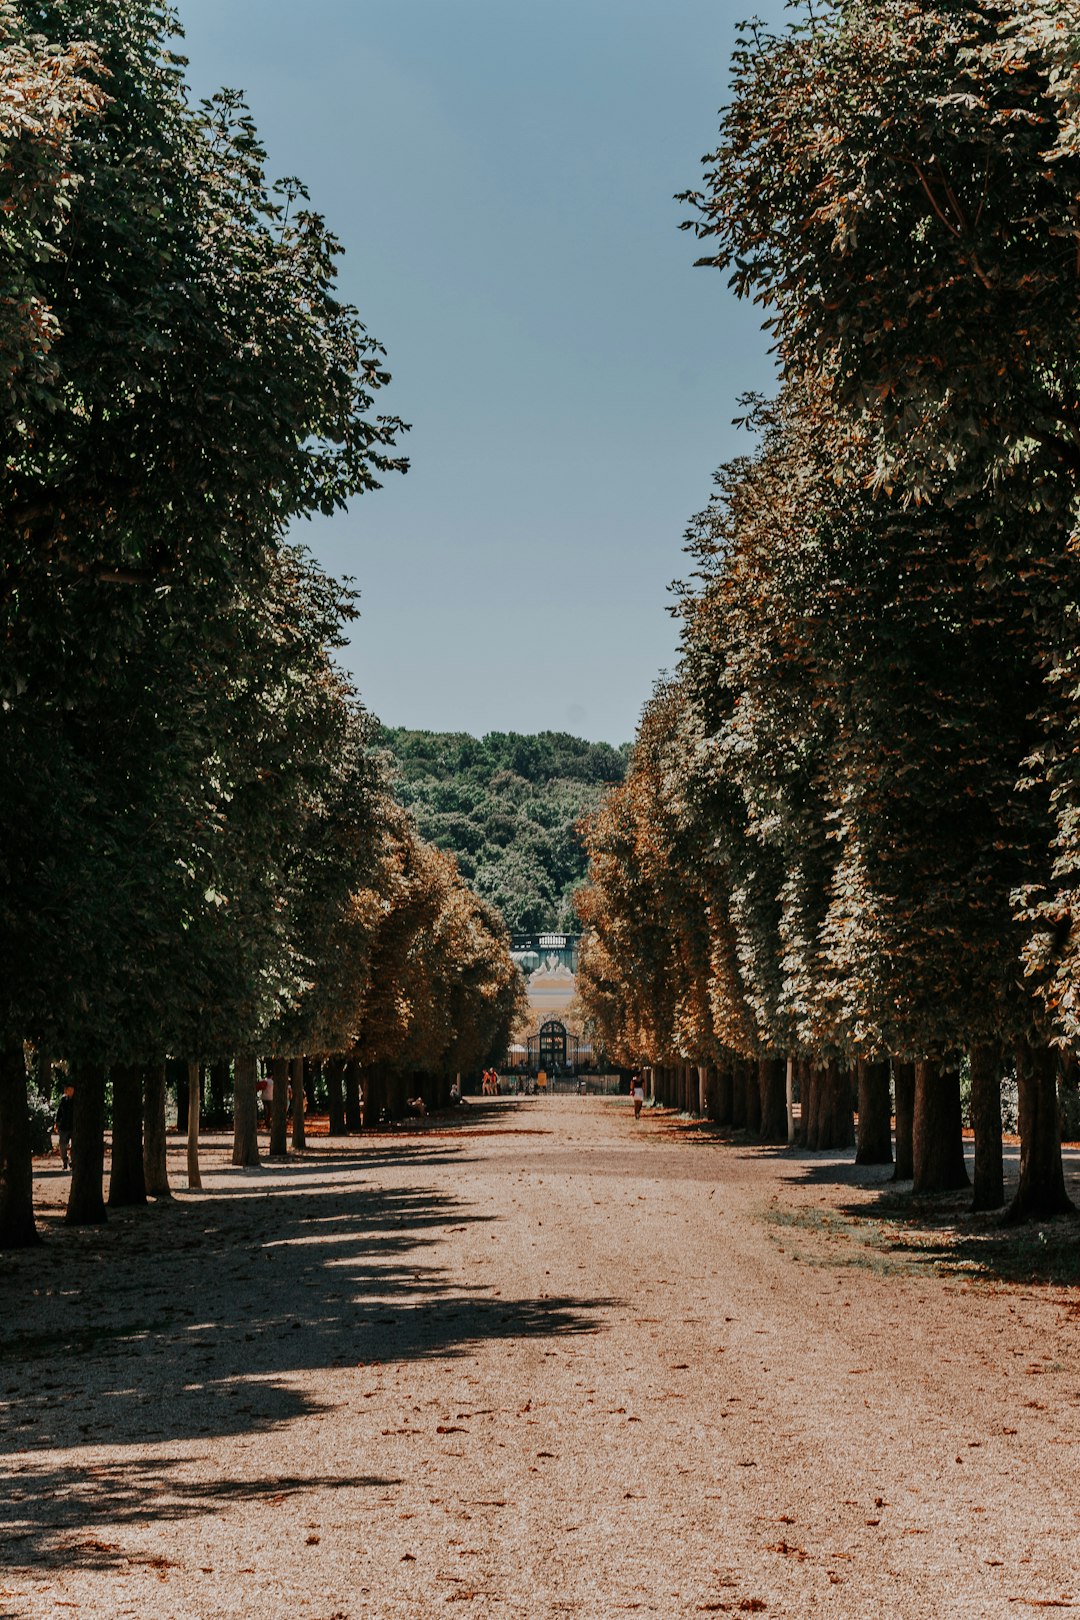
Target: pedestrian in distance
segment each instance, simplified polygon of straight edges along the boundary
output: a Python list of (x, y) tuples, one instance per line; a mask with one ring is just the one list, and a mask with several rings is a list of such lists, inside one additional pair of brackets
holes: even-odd
[(644, 1090), (642, 1078), (639, 1073), (635, 1073), (632, 1079), (631, 1090), (633, 1100), (635, 1120), (640, 1118), (644, 1097)]
[(274, 1083), (270, 1073), (266, 1072), (257, 1083), (257, 1096), (262, 1108), (265, 1127), (269, 1129), (271, 1124)]
[(64, 1084), (63, 1093), (58, 1104), (55, 1120), (55, 1124), (58, 1135), (58, 1149), (61, 1159), (62, 1167), (66, 1172), (69, 1168), (72, 1152), (72, 1142), (74, 1111), (74, 1085), (69, 1081)]

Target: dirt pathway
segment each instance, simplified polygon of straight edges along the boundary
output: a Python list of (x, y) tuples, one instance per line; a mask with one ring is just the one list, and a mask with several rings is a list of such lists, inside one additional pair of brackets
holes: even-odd
[[(884, 1220), (866, 1225), (842, 1211), (876, 1210), (882, 1176), (832, 1160), (715, 1143), (646, 1117), (636, 1128), (625, 1103), (572, 1098), (471, 1107), (465, 1127), (322, 1146), (282, 1170), (232, 1171), (220, 1140), (206, 1152), (206, 1191), (111, 1221), (107, 1231), (67, 1232), (0, 1271), (0, 1617), (92, 1616), (168, 1620), (258, 1616), (262, 1620), (417, 1620), (438, 1615), (518, 1617), (731, 1614), (988, 1620), (1080, 1605), (1080, 1326), (1076, 1290), (987, 1282), (945, 1273)], [(41, 1187), (58, 1202), (67, 1182), (46, 1171)]]

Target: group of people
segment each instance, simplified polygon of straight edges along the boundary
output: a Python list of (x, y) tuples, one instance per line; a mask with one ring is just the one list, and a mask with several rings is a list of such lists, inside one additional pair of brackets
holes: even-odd
[(482, 1081), (482, 1096), (498, 1096), (500, 1092), (500, 1085), (499, 1076), (496, 1069), (492, 1068), (483, 1070)]

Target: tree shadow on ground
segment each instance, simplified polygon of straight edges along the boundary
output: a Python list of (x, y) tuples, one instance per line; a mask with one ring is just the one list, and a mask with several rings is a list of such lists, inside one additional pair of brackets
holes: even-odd
[[(599, 1332), (612, 1298), (562, 1296), (510, 1297), (462, 1280), (460, 1255), (439, 1257), (442, 1239), (467, 1235), (471, 1260), (496, 1252), (500, 1218), (437, 1185), (434, 1174), (469, 1160), (461, 1151), (404, 1144), (388, 1152), (310, 1154), (290, 1162), (288, 1176), (240, 1172), (220, 1191), (114, 1214), (106, 1227), (64, 1230), (63, 1240), (10, 1256), (0, 1288), (0, 1561), (32, 1564), (58, 1545), (55, 1538), (127, 1518), (158, 1521), (207, 1511), (207, 1492), (234, 1493), (235, 1481), (195, 1486), (168, 1478), (181, 1462), (137, 1455), (133, 1449), (262, 1433), (311, 1415), (341, 1413), (341, 1386), (332, 1369), (461, 1358), (490, 1340), (552, 1339)], [(318, 1482), (273, 1479), (244, 1486), (255, 1495), (313, 1488)], [(390, 1483), (374, 1472), (340, 1479), (341, 1488), (369, 1489)], [(388, 1186), (368, 1175), (388, 1160), (405, 1180)], [(86, 1558), (114, 1556), (93, 1547), (84, 1533)], [(363, 1411), (353, 1389), (347, 1422)], [(71, 1543), (64, 1558), (68, 1564), (84, 1555)], [(108, 1462), (84, 1456), (112, 1447)]]
[[(892, 1166), (856, 1166), (852, 1154), (825, 1156), (801, 1150), (774, 1150), (791, 1168), (783, 1180), (792, 1187), (856, 1188), (863, 1196), (840, 1200), (829, 1210), (807, 1206), (768, 1214), (771, 1221), (817, 1232), (851, 1247), (846, 1259), (835, 1255), (826, 1264), (859, 1264), (874, 1270), (923, 1272), (992, 1284), (1074, 1286), (1080, 1283), (1080, 1249), (1076, 1214), (1010, 1226), (1005, 1211), (973, 1212), (971, 1187), (941, 1194), (913, 1195), (911, 1182), (894, 1182)], [(1064, 1156), (1067, 1191), (1080, 1209), (1080, 1155), (1068, 1150)], [(1019, 1176), (1019, 1150), (1011, 1145), (1004, 1149), (1006, 1209)], [(966, 1142), (969, 1176), (972, 1168), (972, 1145)]]

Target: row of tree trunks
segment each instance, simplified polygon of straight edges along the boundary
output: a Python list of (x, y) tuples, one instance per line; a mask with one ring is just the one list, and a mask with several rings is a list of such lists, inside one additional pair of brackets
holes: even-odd
[(854, 1145), (855, 1139), (851, 1075), (846, 1065), (834, 1058), (823, 1064), (812, 1063), (805, 1066), (803, 1080), (802, 1122), (804, 1145), (810, 1150), (844, 1150)]

